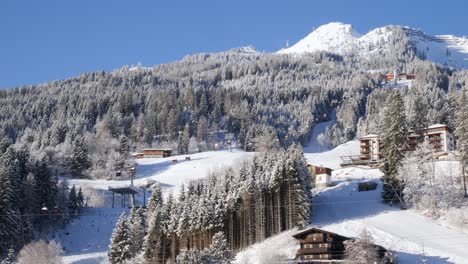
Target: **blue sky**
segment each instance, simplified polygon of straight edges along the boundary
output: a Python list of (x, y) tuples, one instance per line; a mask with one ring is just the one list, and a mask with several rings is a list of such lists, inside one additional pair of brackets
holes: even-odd
[(262, 1), (246, 0), (228, 1), (218, 0), (163, 1), (81, 0), (77, 1), (49, 0), (2, 0), (0, 4), (0, 89), (71, 77), (84, 72), (115, 69), (122, 66), (140, 63), (147, 66), (173, 61), (192, 53), (220, 51), (239, 46), (254, 45), (258, 50), (273, 51), (283, 48), (287, 39), (293, 44), (311, 32), (313, 28), (329, 22), (338, 21), (353, 24), (358, 32), (364, 33), (373, 28), (391, 24), (406, 25), (421, 29), (431, 34), (443, 34), (468, 35), (468, 17), (465, 13), (468, 8), (468, 4), (463, 1), (402, 1), (398, 0), (382, 1), (371, 0), (357, 1), (345, 0), (301, 1)]

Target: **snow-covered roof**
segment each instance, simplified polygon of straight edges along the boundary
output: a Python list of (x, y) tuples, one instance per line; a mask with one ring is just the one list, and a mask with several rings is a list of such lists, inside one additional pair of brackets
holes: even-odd
[(361, 139), (372, 138), (376, 138), (380, 137), (376, 134), (369, 134), (367, 135), (366, 135), (360, 138), (363, 138)]
[(436, 128), (447, 127), (447, 125), (441, 124), (434, 124), (430, 126), (429, 125), (428, 129)]
[(172, 151), (172, 149), (168, 148), (145, 148), (147, 149), (143, 149), (143, 151), (149, 151), (153, 150), (164, 151)]

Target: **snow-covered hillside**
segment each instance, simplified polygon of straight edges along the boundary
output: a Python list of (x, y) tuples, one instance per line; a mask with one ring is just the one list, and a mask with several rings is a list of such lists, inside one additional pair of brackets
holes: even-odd
[[(381, 54), (384, 49), (390, 49), (393, 41), (394, 31), (395, 26), (387, 26), (375, 29), (370, 31), (364, 35), (359, 34), (352, 25), (336, 22), (332, 22), (321, 26), (291, 47), (277, 51), (281, 54), (298, 54), (317, 51), (324, 51), (341, 54), (357, 54), (363, 57)], [(460, 68), (468, 68), (468, 39), (451, 35), (441, 35), (431, 36), (426, 34), (422, 31), (407, 27), (397, 26), (405, 32), (414, 46), (418, 55), (439, 64)]]
[[(341, 155), (354, 155), (359, 153), (359, 141), (355, 140), (341, 145), (334, 149), (321, 153), (305, 153), (308, 162), (317, 165), (323, 165), (333, 169), (332, 180), (335, 186), (315, 191), (314, 204), (313, 210), (314, 214), (311, 225), (333, 232), (350, 237), (359, 237), (360, 233), (365, 229), (371, 233), (374, 242), (396, 252), (401, 264), (412, 263), (422, 263), (423, 253), (429, 263), (468, 263), (468, 235), (453, 227), (444, 225), (413, 210), (401, 210), (397, 207), (392, 207), (382, 203), (380, 194), (382, 187), (380, 179), (382, 172), (378, 169), (372, 169), (365, 167), (355, 167), (341, 168), (339, 164)], [(237, 255), (236, 264), (251, 264), (268, 263), (264, 260), (272, 260), (270, 256), (285, 257), (293, 257), (299, 245), (291, 236), (295, 231), (288, 231), (246, 249)], [(455, 161), (437, 161), (434, 166), (438, 174), (452, 177), (452, 171), (459, 169)], [(363, 181), (375, 181), (378, 185), (377, 191), (357, 192), (357, 184)]]
[[(160, 182), (161, 186), (165, 192), (178, 192), (181, 184), (186, 184), (190, 181), (200, 179), (206, 177), (209, 173), (217, 170), (225, 166), (229, 166), (253, 156), (256, 153), (233, 150), (232, 152), (228, 151), (214, 151), (198, 153), (190, 155), (184, 155), (165, 158), (143, 159), (137, 160), (137, 174), (134, 183), (137, 187), (145, 185), (151, 180)], [(110, 208), (108, 203), (102, 208), (85, 208), (81, 215), (66, 226), (66, 228), (58, 232), (59, 241), (65, 249), (64, 263), (69, 264), (88, 264), (107, 263), (107, 252), (110, 241), (111, 235), (119, 216), (122, 211), (129, 211), (120, 207), (120, 197), (116, 194), (116, 208)], [(98, 191), (107, 198), (112, 195), (106, 191), (109, 186), (116, 187), (130, 185), (130, 180), (100, 180), (68, 179), (69, 184), (94, 189)], [(140, 205), (143, 198), (141, 194), (136, 197)], [(190, 156), (191, 160), (185, 160), (186, 156)], [(173, 160), (177, 160), (177, 163), (172, 163)], [(149, 199), (149, 194), (145, 197)]]

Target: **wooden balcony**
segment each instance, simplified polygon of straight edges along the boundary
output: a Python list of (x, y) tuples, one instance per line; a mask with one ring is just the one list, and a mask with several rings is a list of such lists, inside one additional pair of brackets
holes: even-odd
[(302, 248), (297, 251), (297, 254), (321, 254), (328, 253), (330, 250), (330, 248)]

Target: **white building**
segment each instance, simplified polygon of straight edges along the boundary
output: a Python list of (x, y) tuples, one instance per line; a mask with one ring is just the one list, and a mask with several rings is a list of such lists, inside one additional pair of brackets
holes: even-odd
[(435, 150), (435, 152), (447, 152), (455, 150), (455, 137), (451, 128), (446, 125), (440, 124), (436, 124), (428, 127), (425, 131), (425, 141), (429, 141), (429, 143)]
[(321, 166), (308, 165), (309, 171), (311, 175), (312, 179), (312, 181), (314, 184), (314, 188), (323, 188), (331, 186), (331, 179), (332, 169)]
[(370, 134), (360, 138), (360, 149), (361, 159), (366, 160), (379, 160), (381, 157), (381, 153), (380, 140), (378, 135), (374, 134)]

